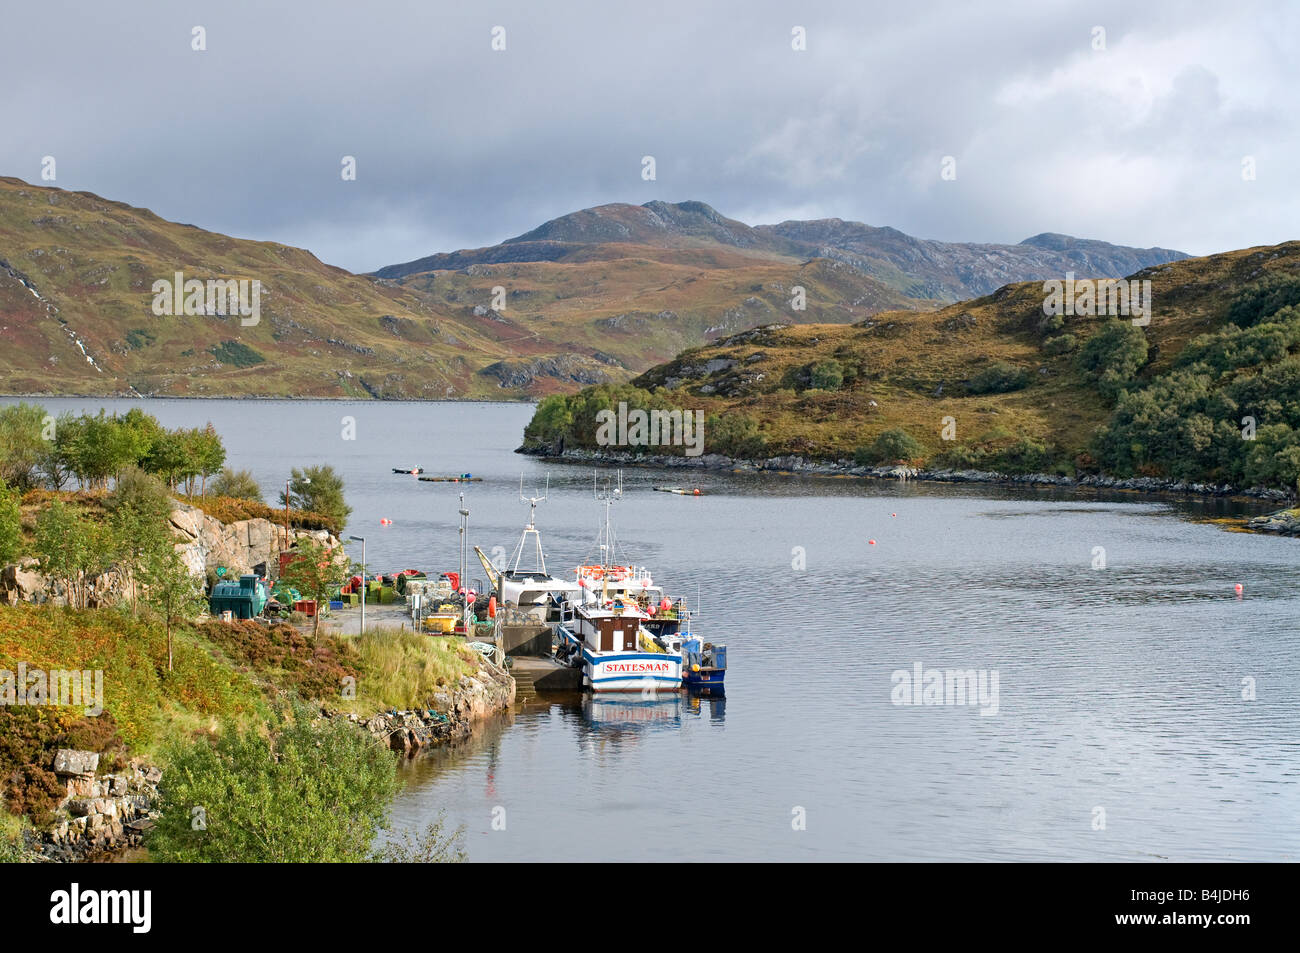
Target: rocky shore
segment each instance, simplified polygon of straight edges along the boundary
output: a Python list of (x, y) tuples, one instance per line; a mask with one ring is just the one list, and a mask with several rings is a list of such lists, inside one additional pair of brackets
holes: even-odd
[(856, 466), (850, 461), (816, 461), (796, 455), (780, 456), (759, 460), (736, 459), (718, 454), (704, 454), (698, 457), (663, 454), (635, 454), (624, 451), (594, 451), (579, 449), (567, 449), (557, 454), (535, 451), (520, 451), (561, 461), (607, 465), (659, 467), (699, 471), (765, 472), (896, 480), (917, 480), (935, 482), (1123, 490), (1153, 493), (1172, 493), (1221, 497), (1236, 496), (1275, 501), (1288, 501), (1292, 495), (1280, 490), (1267, 488), (1240, 488), (1225, 484), (1211, 484), (1146, 477), (1118, 478), (1099, 474), (1074, 477), (1046, 473), (1010, 474), (977, 470), (928, 469), (897, 465), (869, 467)]
[(1248, 521), (1245, 528), (1251, 531), (1288, 536), (1300, 536), (1300, 508), (1286, 509), (1270, 514), (1255, 517)]
[[(475, 723), (490, 716), (509, 709), (514, 702), (516, 691), (515, 681), (507, 672), (485, 658), (477, 675), (462, 677), (459, 684), (453, 689), (436, 693), (432, 699), (434, 707), (428, 709), (380, 712), (366, 720), (350, 712), (345, 717), (360, 724), (376, 739), (392, 750), (410, 758), (424, 749), (459, 740), (469, 735)], [(322, 713), (331, 717), (338, 715), (323, 708)]]

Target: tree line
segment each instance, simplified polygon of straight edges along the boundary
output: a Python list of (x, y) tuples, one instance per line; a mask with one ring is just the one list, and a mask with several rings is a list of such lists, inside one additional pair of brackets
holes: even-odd
[(69, 411), (53, 417), (38, 405), (22, 403), (0, 408), (0, 480), (21, 491), (43, 485), (59, 491), (74, 481), (81, 489), (104, 490), (129, 466), (159, 477), (169, 489), (192, 495), (205, 492), (209, 478), (221, 473), (227, 456), (224, 445), (211, 421), (202, 427), (167, 429), (154, 417), (135, 407), (124, 414), (73, 414)]

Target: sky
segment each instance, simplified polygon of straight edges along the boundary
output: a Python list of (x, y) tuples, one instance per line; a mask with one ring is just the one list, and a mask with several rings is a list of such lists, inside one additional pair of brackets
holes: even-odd
[[(102, 3), (45, 1), (8, 7), (0, 23), (0, 173), (143, 206), (166, 218), (237, 236), (306, 247), (328, 263), (362, 272), (438, 252), (493, 244), (565, 213), (605, 203), (699, 200), (749, 224), (832, 217), (890, 226), (925, 239), (1013, 243), (1044, 231), (1203, 254), (1300, 238), (1300, 4), (1288, 2), (925, 2), (583, 2), (579, 0), (374, 2), (235, 0)], [(344, 156), (355, 158), (355, 179), (343, 178)], [(54, 181), (41, 179), (53, 156)]]

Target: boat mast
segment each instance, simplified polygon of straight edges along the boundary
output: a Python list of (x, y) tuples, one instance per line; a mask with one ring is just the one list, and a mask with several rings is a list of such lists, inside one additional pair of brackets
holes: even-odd
[(523, 492), (523, 477), (521, 473), (520, 488), (520, 501), (526, 503), (530, 506), (530, 512), (529, 519), (514, 553), (512, 573), (518, 573), (528, 539), (532, 538), (534, 542), (535, 555), (539, 573), (543, 575), (547, 574), (544, 560), (544, 556), (539, 534), (535, 527), (535, 515), (537, 504), (545, 501), (549, 492), (549, 472), (546, 479), (546, 491), (542, 496), (524, 497)]
[(593, 471), (593, 491), (596, 501), (604, 506), (605, 510), (604, 522), (599, 531), (597, 541), (600, 553), (600, 565), (607, 569), (615, 564), (615, 537), (612, 525), (611, 511), (613, 504), (621, 499), (623, 490), (621, 470), (618, 470), (615, 483), (607, 477), (603, 487), (598, 484), (597, 475)]

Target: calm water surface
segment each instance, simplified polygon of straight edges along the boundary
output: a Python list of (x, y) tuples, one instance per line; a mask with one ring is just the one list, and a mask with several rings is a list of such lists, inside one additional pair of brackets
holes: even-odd
[[(463, 744), (411, 763), (394, 814), (399, 830), (418, 827), (444, 809), (475, 861), (548, 859), (1183, 860), (1295, 860), (1300, 851), (1300, 541), (1227, 532), (1196, 517), (1243, 512), (1232, 504), (1166, 501), (1124, 496), (719, 474), (702, 475), (700, 498), (650, 492), (653, 483), (682, 483), (684, 474), (632, 469), (614, 519), (626, 557), (650, 566), (667, 589), (702, 599), (704, 634), (730, 646), (726, 699), (671, 698), (654, 704), (573, 699), (522, 704)], [(354, 512), (349, 532), (365, 536), (372, 568), (454, 568), (458, 495), (466, 491), (474, 544), (512, 549), (528, 511), (518, 500), (519, 480), (551, 490), (537, 517), (552, 569), (568, 569), (590, 556), (600, 512), (591, 495), (591, 470), (513, 454), (532, 408), (520, 405), (230, 401), (44, 401), (50, 410), (144, 407), (171, 427), (213, 421), (225, 438), (232, 466), (251, 469), (271, 502), (292, 466), (329, 462), (343, 473)], [(976, 706), (895, 706), (891, 673), (925, 669), (973, 669), (998, 673), (998, 713), (983, 717)], [(461, 486), (422, 483), (389, 470), (416, 464), (436, 473), (473, 472), (486, 482)], [(356, 418), (356, 440), (341, 440), (345, 415)], [(1254, 679), (1256, 700), (1243, 701), (1243, 679)], [(1104, 547), (1106, 569), (1092, 569), (1096, 547)], [(807, 568), (793, 569), (800, 546)]]

